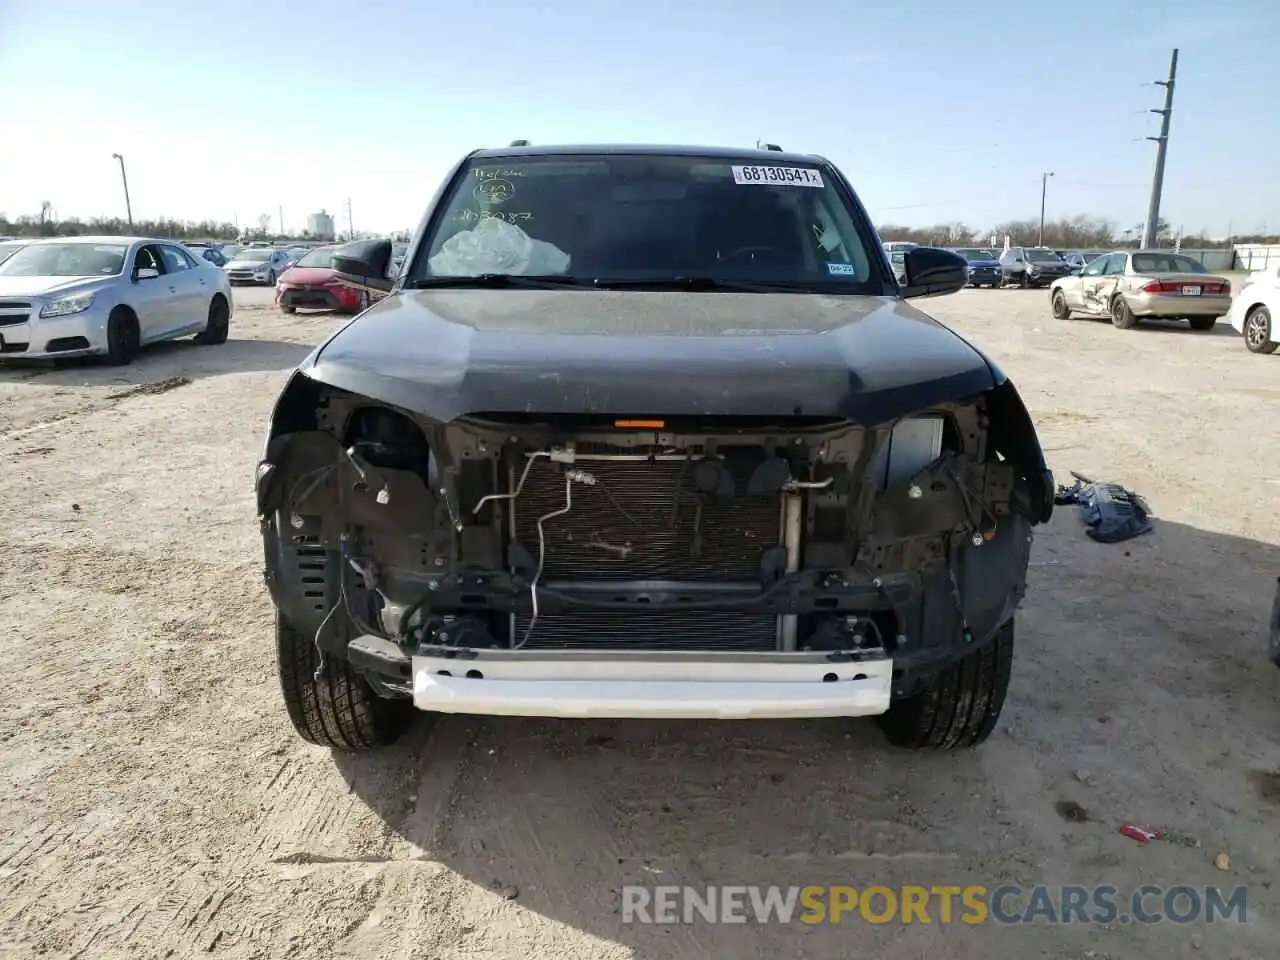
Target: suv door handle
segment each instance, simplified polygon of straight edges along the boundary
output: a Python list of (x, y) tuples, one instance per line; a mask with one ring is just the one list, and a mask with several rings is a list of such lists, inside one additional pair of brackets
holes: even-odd
[(176, 287), (174, 286), (170, 286), (169, 289), (171, 293), (176, 293)]

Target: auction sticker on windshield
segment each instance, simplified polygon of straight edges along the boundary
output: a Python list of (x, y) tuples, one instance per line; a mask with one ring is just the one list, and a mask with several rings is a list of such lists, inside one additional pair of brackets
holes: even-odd
[(751, 185), (758, 184), (801, 186), (822, 188), (824, 184), (820, 171), (809, 168), (742, 165), (733, 165), (732, 170), (735, 183)]

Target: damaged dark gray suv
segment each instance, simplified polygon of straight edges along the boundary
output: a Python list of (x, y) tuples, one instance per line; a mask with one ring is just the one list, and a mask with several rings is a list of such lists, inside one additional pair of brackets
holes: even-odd
[(471, 153), (451, 171), (423, 219), (401, 268), (393, 271), (390, 241), (363, 241), (340, 250), (337, 266), (348, 282), (388, 296), (321, 344), (292, 375), (276, 405), (256, 482), (269, 585), (276, 608), (280, 678), (289, 715), (303, 738), (348, 751), (392, 742), (419, 711), (520, 716), (685, 718), (877, 717), (893, 743), (916, 747), (972, 747), (991, 734), (1005, 698), (1033, 528), (1049, 518), (1055, 489), (1031, 420), (1011, 381), (977, 349), (905, 301), (955, 292), (967, 283), (965, 260), (933, 247), (907, 251), (901, 286), (850, 183), (824, 158), (779, 151), (640, 146), (533, 147), (522, 143)]

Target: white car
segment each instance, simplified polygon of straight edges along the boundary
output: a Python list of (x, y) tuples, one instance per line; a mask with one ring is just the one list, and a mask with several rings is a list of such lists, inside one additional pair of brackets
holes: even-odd
[(279, 275), (287, 269), (293, 261), (286, 250), (264, 247), (249, 247), (237, 252), (222, 268), (231, 283), (254, 283), (274, 286)]
[(81, 237), (32, 241), (0, 265), (0, 359), (46, 359), (102, 355), (115, 366), (129, 363), (142, 345), (192, 335), (202, 344), (223, 344), (227, 339), (232, 309), (231, 287), (221, 270), (195, 256), (178, 243), (164, 240), (126, 237)]
[(1242, 334), (1247, 350), (1257, 354), (1273, 354), (1280, 346), (1280, 280), (1280, 265), (1271, 265), (1264, 270), (1251, 273), (1233, 298), (1228, 316), (1231, 326)]
[(17, 252), (30, 242), (21, 240), (10, 239), (0, 240), (0, 264)]

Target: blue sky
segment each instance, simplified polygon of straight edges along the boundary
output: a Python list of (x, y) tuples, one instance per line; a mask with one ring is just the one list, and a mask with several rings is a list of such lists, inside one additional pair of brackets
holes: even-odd
[(469, 149), (525, 137), (535, 142), (640, 141), (752, 145), (758, 138), (829, 157), (847, 173), (878, 221), (917, 224), (959, 220), (982, 229), (1004, 219), (1038, 216), (1041, 171), (1051, 170), (1047, 215), (1089, 213), (1129, 225), (1144, 219), (1154, 156), (1155, 114), (1172, 47), (1181, 51), (1163, 214), (1173, 224), (1217, 234), (1280, 230), (1280, 5), (1271, 0), (1110, 2), (966, 4), (937, 0), (906, 3), (648, 0), (632, 4), (558, 0), (524, 3), (478, 0), (278, 4), (172, 3), (147, 8), (105, 3), (0, 0), (0, 73), (8, 148), (0, 152), (0, 213), (35, 213), (44, 199), (62, 216), (122, 213), (115, 151), (127, 158), (135, 216), (233, 219), (248, 223), (283, 206), (286, 227), (299, 228), (310, 210), (344, 211), (349, 196), (357, 230), (412, 228), (448, 166)]

